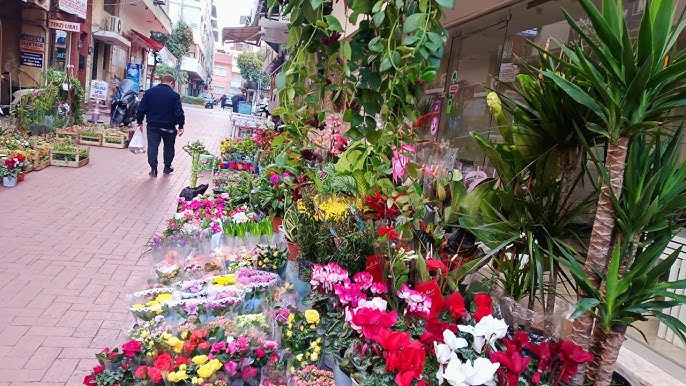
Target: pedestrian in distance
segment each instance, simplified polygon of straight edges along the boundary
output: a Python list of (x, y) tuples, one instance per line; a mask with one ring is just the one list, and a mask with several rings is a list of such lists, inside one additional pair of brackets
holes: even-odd
[(136, 115), (137, 121), (137, 129), (142, 131), (142, 124), (145, 117), (147, 117), (148, 163), (151, 169), (149, 173), (150, 177), (157, 177), (158, 171), (158, 152), (160, 143), (163, 142), (163, 158), (164, 166), (163, 173), (168, 174), (174, 171), (172, 164), (175, 153), (175, 144), (176, 136), (182, 136), (184, 131), (185, 117), (181, 102), (180, 95), (174, 91), (175, 79), (173, 75), (167, 74), (161, 77), (160, 84), (147, 90), (139, 104)]

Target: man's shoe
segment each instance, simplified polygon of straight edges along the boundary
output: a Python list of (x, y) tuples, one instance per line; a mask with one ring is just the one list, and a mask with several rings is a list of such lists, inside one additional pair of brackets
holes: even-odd
[(153, 169), (149, 172), (149, 176), (154, 178), (157, 177), (158, 173), (156, 169)]
[(169, 174), (173, 172), (174, 170), (174, 168), (170, 166), (169, 167), (165, 167), (163, 171), (163, 174)]

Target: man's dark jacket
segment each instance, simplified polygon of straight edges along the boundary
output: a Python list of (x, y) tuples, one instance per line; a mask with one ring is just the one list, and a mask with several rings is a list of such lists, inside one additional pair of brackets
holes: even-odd
[(142, 124), (144, 117), (147, 116), (147, 123), (149, 127), (162, 128), (168, 130), (174, 130), (176, 125), (183, 127), (185, 123), (185, 117), (181, 102), (180, 95), (173, 90), (169, 85), (161, 83), (147, 90), (144, 95), (138, 106), (136, 116), (138, 124)]

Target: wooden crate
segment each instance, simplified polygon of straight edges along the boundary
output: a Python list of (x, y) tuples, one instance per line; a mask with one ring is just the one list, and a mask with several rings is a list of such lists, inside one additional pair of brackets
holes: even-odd
[(80, 134), (76, 131), (71, 131), (59, 130), (55, 133), (58, 138), (67, 138), (73, 141), (77, 140)]
[(51, 162), (51, 148), (46, 146), (36, 146), (36, 156), (34, 160), (33, 169), (37, 171), (44, 169), (49, 166), (50, 166)]
[[(85, 147), (77, 147), (75, 151), (58, 151), (52, 150), (50, 164), (54, 166), (70, 167), (75, 168), (84, 166), (89, 163), (89, 148)], [(82, 148), (86, 150), (86, 156), (81, 158), (81, 152)], [(55, 159), (56, 155), (59, 158)], [(62, 158), (69, 158), (67, 159), (60, 159)]]
[(117, 131), (112, 131), (104, 134), (102, 144), (103, 147), (119, 148), (121, 149), (126, 148), (126, 139), (127, 139), (125, 134)]
[(102, 133), (98, 133), (94, 135), (92, 134), (85, 135), (81, 132), (78, 137), (79, 142), (81, 145), (98, 146), (102, 146), (103, 142), (103, 137)]

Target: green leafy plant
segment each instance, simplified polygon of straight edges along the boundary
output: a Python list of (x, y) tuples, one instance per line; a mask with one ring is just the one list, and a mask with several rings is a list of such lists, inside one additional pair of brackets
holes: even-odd
[[(193, 33), (190, 27), (184, 22), (180, 20), (173, 28), (170, 35), (165, 40), (165, 46), (171, 54), (178, 58), (174, 70), (175, 79), (180, 79), (182, 58), (188, 53), (193, 43)], [(176, 83), (176, 91), (178, 91), (180, 83), (178, 80)]]
[[(686, 86), (682, 81), (686, 74), (686, 52), (673, 52), (678, 37), (686, 26), (686, 22), (675, 16), (676, 8), (671, 0), (653, 1), (646, 5), (635, 44), (623, 12), (622, 2), (618, 0), (604, 0), (600, 10), (589, 0), (578, 0), (586, 13), (595, 33), (590, 33), (579, 25), (573, 17), (565, 12), (565, 16), (570, 26), (580, 37), (580, 42), (560, 45), (566, 58), (559, 60), (563, 70), (556, 72), (545, 70), (540, 74), (552, 80), (570, 97), (590, 110), (595, 118), (582, 130), (588, 130), (603, 137), (607, 142), (607, 150), (604, 161), (596, 162), (602, 177), (597, 209), (584, 269), (594, 288), (600, 288), (603, 281), (601, 274), (606, 271), (611, 248), (616, 237), (616, 201), (621, 198), (628, 148), (632, 138), (643, 133), (656, 130), (667, 122), (679, 117), (670, 116), (670, 110), (686, 105)], [(589, 348), (594, 322), (591, 314), (587, 313), (576, 319), (572, 336), (573, 341), (585, 348)], [(604, 372), (600, 378), (590, 375), (600, 386), (610, 383)], [(582, 382), (581, 375), (573, 382), (578, 385)]]
[(262, 70), (265, 59), (265, 55), (264, 52), (242, 52), (237, 57), (237, 65), (240, 71), (242, 78), (247, 81), (261, 82), (262, 86), (264, 87), (269, 85), (269, 78)]

